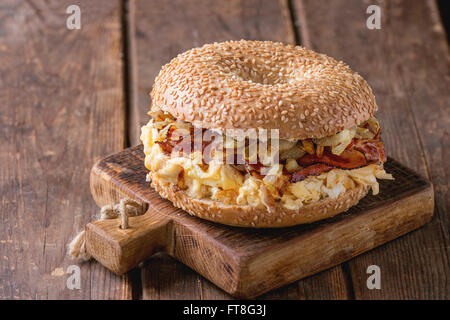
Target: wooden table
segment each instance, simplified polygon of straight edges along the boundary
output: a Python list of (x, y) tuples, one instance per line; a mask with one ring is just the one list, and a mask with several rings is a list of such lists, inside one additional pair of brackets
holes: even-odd
[[(81, 290), (71, 290), (66, 287), (67, 267), (75, 263), (66, 256), (66, 247), (72, 238), (88, 222), (96, 219), (98, 210), (89, 192), (89, 170), (96, 160), (139, 142), (140, 127), (148, 120), (146, 113), (150, 100), (148, 94), (160, 67), (180, 52), (205, 43), (235, 39), (273, 40), (302, 45), (345, 61), (368, 80), (375, 92), (380, 109), (376, 116), (382, 121), (383, 137), (389, 154), (431, 180), (434, 184), (436, 209), (434, 219), (421, 229), (333, 268), (264, 295), (261, 299), (449, 299), (449, 236), (450, 116), (448, 48), (437, 5), (433, 0), (350, 1), (346, 0), (264, 0), (192, 1), (174, 0), (28, 1), (6, 0), (0, 6), (0, 192), (1, 196), (0, 225), (0, 299), (227, 299), (232, 298), (183, 265), (164, 255), (156, 255), (125, 276), (116, 276), (95, 262), (81, 263)], [(381, 30), (369, 30), (366, 26), (366, 10), (369, 4), (379, 4), (382, 11)], [(366, 285), (368, 265), (380, 265), (382, 290), (369, 290)], [(81, 9), (81, 30), (68, 30), (66, 7), (76, 3)]]

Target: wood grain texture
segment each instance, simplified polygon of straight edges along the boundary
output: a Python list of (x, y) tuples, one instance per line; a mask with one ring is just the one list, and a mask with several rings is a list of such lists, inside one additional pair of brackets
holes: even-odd
[[(349, 265), (355, 298), (362, 299), (448, 299), (450, 295), (449, 284), (449, 226), (448, 222), (449, 202), (448, 192), (449, 180), (449, 136), (448, 131), (450, 119), (448, 109), (450, 104), (448, 92), (449, 84), (448, 51), (442, 26), (439, 19), (435, 1), (388, 1), (378, 2), (382, 11), (382, 25), (380, 30), (370, 30), (366, 28), (366, 9), (369, 4), (361, 1), (322, 1), (296, 0), (294, 8), (300, 23), (299, 31), (306, 46), (344, 61), (366, 78), (374, 90), (380, 109), (376, 116), (381, 120), (383, 135), (388, 153), (432, 180), (436, 190), (436, 213), (433, 221), (421, 230), (352, 260)], [(368, 290), (365, 284), (367, 278), (366, 269), (371, 264), (379, 265), (382, 271), (382, 290)]]
[[(66, 266), (75, 263), (66, 257), (66, 246), (73, 236), (98, 214), (98, 208), (92, 200), (88, 183), (90, 169), (96, 160), (107, 154), (120, 150), (124, 145), (124, 99), (123, 94), (121, 48), (120, 3), (116, 1), (3, 1), (0, 10), (0, 142), (0, 195), (1, 199), (0, 220), (0, 299), (90, 299), (131, 298), (130, 276), (117, 277), (97, 263), (81, 265), (81, 290), (66, 289)], [(66, 7), (75, 3), (81, 7), (81, 30), (68, 30), (66, 26)]]
[(159, 196), (145, 179), (147, 171), (144, 166), (143, 146), (139, 145), (103, 159), (92, 169), (91, 190), (97, 203), (103, 205), (111, 201), (110, 193), (102, 191), (116, 189), (118, 193), (148, 204), (148, 211), (145, 215), (129, 218), (130, 229), (123, 230), (119, 228), (120, 220), (99, 221), (88, 225), (86, 229), (87, 249), (90, 254), (116, 273), (123, 273), (136, 266), (142, 260), (158, 251), (165, 252), (192, 268), (230, 294), (240, 298), (251, 298), (334, 266), (419, 227), (431, 219), (434, 204), (433, 189), (431, 184), (391, 159), (385, 165), (387, 171), (392, 173), (395, 181), (380, 181), (380, 195), (364, 197), (357, 206), (351, 208), (344, 214), (315, 223), (280, 229), (259, 229), (241, 228), (222, 225), (191, 216)]

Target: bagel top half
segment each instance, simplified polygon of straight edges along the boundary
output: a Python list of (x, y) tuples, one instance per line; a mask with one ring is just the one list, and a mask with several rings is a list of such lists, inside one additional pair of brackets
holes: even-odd
[(360, 124), (370, 118), (377, 109), (376, 101), (371, 89), (365, 80), (344, 63), (327, 56), (301, 47), (266, 41), (246, 41), (242, 40), (210, 44), (184, 52), (165, 65), (156, 78), (151, 95), (153, 104), (181, 120), (189, 122), (196, 126), (215, 130), (256, 128), (261, 129), (278, 129), (280, 139), (300, 139), (325, 137)]

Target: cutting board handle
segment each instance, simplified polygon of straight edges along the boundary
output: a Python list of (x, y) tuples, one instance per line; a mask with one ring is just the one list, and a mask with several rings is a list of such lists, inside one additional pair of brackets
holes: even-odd
[(103, 220), (90, 223), (86, 226), (86, 248), (88, 253), (106, 267), (117, 274), (122, 274), (137, 266), (142, 261), (154, 254), (166, 250), (168, 242), (171, 223), (168, 217), (157, 212), (148, 210), (144, 215), (128, 218), (129, 225), (127, 229), (120, 229), (120, 219)]

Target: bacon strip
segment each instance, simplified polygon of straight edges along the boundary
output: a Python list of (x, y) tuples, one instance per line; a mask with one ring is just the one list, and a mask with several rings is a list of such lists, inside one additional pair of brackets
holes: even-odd
[[(167, 138), (162, 141), (155, 141), (156, 144), (160, 145), (164, 153), (171, 155), (175, 151), (178, 153), (183, 153), (189, 154), (195, 151), (200, 151), (199, 145), (195, 143), (194, 130), (195, 129), (191, 128), (190, 133), (183, 136), (177, 135), (177, 132), (175, 126), (171, 126), (167, 133)], [(202, 139), (201, 144), (201, 151), (203, 151), (211, 142)], [(202, 129), (202, 135), (205, 130), (207, 129)]]
[(353, 142), (355, 149), (363, 153), (369, 162), (386, 162), (387, 158), (385, 150), (384, 145), (381, 140), (377, 140), (373, 139), (370, 140), (366, 139), (352, 139), (357, 140)]
[[(290, 175), (290, 182), (296, 182), (304, 180), (309, 176), (317, 176), (334, 168), (345, 169), (349, 170), (366, 166), (372, 163), (384, 163), (386, 160), (386, 154), (384, 146), (382, 142), (379, 138), (379, 131), (373, 139), (353, 139), (346, 149), (339, 156), (332, 153), (329, 147), (325, 147), (321, 155), (313, 154), (306, 154), (296, 161), (302, 168), (293, 173), (285, 172), (283, 174)], [(174, 151), (184, 152), (188, 153), (199, 150), (193, 150), (199, 147), (194, 144), (194, 131), (191, 130), (190, 135), (182, 136), (175, 135), (175, 128), (171, 127), (167, 134), (167, 138), (163, 141), (156, 141), (161, 147), (163, 152), (170, 155)], [(235, 165), (236, 169), (260, 176), (262, 165), (258, 160), (258, 164), (250, 164), (242, 158), (240, 163), (245, 162), (245, 165)], [(212, 141), (202, 141), (201, 146), (201, 151), (204, 153), (206, 147), (214, 142), (214, 138)], [(204, 155), (204, 163), (209, 163), (210, 155)], [(227, 150), (223, 148), (224, 160)], [(237, 154), (234, 154), (234, 159), (237, 164)]]
[(333, 167), (324, 164), (318, 163), (319, 164), (314, 164), (307, 167), (301, 169), (293, 173), (290, 179), (290, 181), (295, 183), (296, 182), (301, 181), (305, 179), (309, 176), (317, 176), (325, 172), (327, 172), (333, 169)]
[(296, 182), (304, 180), (308, 175), (319, 175), (322, 173), (327, 172), (334, 168), (347, 169), (354, 169), (362, 167), (372, 163), (384, 163), (386, 160), (386, 155), (384, 146), (381, 140), (375, 139), (353, 139), (352, 143), (339, 156), (332, 154), (328, 148), (320, 157), (315, 154), (313, 155), (308, 154), (297, 160), (297, 161), (303, 168), (293, 173), (290, 180), (292, 182)]
[(316, 154), (312, 155), (308, 154), (305, 155), (296, 161), (302, 166), (308, 166), (319, 163), (342, 169), (352, 169), (360, 167), (367, 165), (367, 161), (363, 153), (357, 150), (353, 149), (347, 149), (342, 152), (339, 156), (332, 154), (328, 147), (321, 157), (317, 156)]

